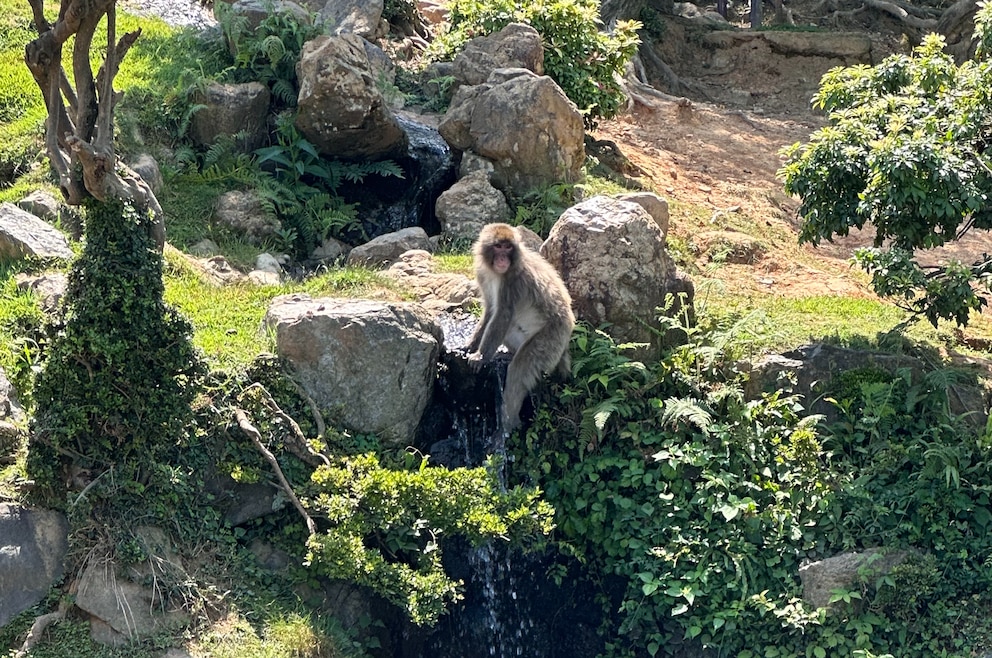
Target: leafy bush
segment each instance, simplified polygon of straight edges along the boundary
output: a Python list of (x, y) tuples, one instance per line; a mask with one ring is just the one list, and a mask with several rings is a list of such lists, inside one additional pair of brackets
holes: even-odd
[[(871, 276), (875, 290), (936, 324), (942, 318), (966, 325), (970, 312), (983, 309), (988, 300), (979, 290), (988, 290), (992, 277), (992, 259), (985, 257), (970, 265), (951, 260), (946, 265), (923, 268), (915, 254), (954, 241), (970, 230), (992, 230), (992, 212), (986, 198), (992, 181), (986, 150), (992, 134), (991, 62), (970, 60), (959, 66), (943, 50), (944, 40), (931, 33), (911, 55), (892, 55), (875, 67), (859, 66), (833, 69), (825, 75), (813, 103), (827, 113), (830, 124), (815, 132), (807, 144), (796, 144), (785, 150), (788, 160), (781, 171), (787, 192), (802, 197), (799, 213), (803, 220), (800, 241), (814, 243), (869, 226), (874, 232), (874, 248), (858, 250), (855, 258)], [(992, 5), (985, 4), (976, 19), (977, 38), (983, 44)]]
[[(534, 427), (512, 447), (522, 478), (542, 488), (556, 511), (556, 542), (563, 554), (586, 564), (593, 578), (623, 577), (627, 586), (608, 650), (610, 656), (677, 655), (688, 640), (738, 658), (894, 654), (905, 657), (941, 655), (966, 656), (979, 645), (981, 633), (965, 634), (951, 621), (991, 606), (986, 558), (990, 554), (989, 447), (947, 412), (947, 373), (937, 372), (916, 383), (907, 376), (850, 378), (838, 391), (844, 423), (819, 431), (814, 418), (803, 417), (797, 399), (780, 392), (746, 400), (732, 347), (723, 331), (690, 331), (692, 340), (653, 365), (631, 361), (606, 335), (580, 327), (573, 338), (573, 379), (558, 392), (564, 406), (539, 408)], [(804, 561), (880, 545), (891, 549), (924, 550), (942, 566), (942, 578), (934, 579), (925, 559), (882, 579), (852, 583), (850, 591), (839, 592), (833, 611), (807, 609), (800, 598), (799, 566)], [(892, 586), (920, 584), (918, 600), (898, 606)]]
[(319, 574), (364, 585), (403, 608), (416, 624), (434, 625), (449, 603), (459, 599), (459, 583), (446, 575), (442, 563), (442, 548), (446, 538), (458, 534), (475, 543), (510, 539), (518, 545), (550, 533), (552, 511), (535, 488), (515, 487), (506, 491), (497, 479), (494, 467), (476, 469), (432, 467), (410, 455), (411, 470), (384, 469), (375, 455), (369, 453), (337, 459), (314, 473), (313, 480), (320, 490), (314, 503), (331, 525), (331, 529), (310, 538), (308, 559)]
[(625, 96), (618, 78), (622, 77), (625, 65), (637, 51), (639, 40), (637, 34), (640, 24), (635, 21), (618, 21), (611, 35), (600, 31), (599, 4), (596, 0), (535, 0), (531, 2), (508, 0), (485, 2), (478, 0), (455, 0), (449, 3), (449, 32), (441, 36), (434, 45), (434, 56), (451, 57), (471, 38), (496, 33), (511, 22), (522, 22), (530, 25), (541, 35), (544, 46), (544, 69), (583, 113), (588, 126), (593, 127), (599, 120), (614, 117), (625, 105)]
[(277, 119), (277, 144), (256, 151), (257, 166), (271, 171), (258, 189), (269, 206), (282, 222), (284, 229), (293, 231), (293, 241), (305, 254), (330, 236), (351, 241), (365, 237), (355, 206), (344, 202), (336, 193), (343, 182), (360, 182), (368, 175), (392, 176), (403, 178), (403, 170), (391, 160), (359, 163), (347, 163), (324, 157), (295, 127), (293, 115), (285, 114)]
[(234, 49), (235, 68), (239, 73), (239, 81), (257, 81), (267, 85), (270, 89), (274, 98), (285, 107), (295, 107), (298, 94), (296, 66), (305, 43), (319, 34), (319, 29), (311, 22), (303, 20), (295, 13), (286, 9), (270, 11), (257, 26), (251, 26), (246, 16), (233, 12), (228, 3), (221, 2), (216, 5), (215, 10), (225, 36)]
[(141, 482), (146, 478), (148, 465), (156, 464), (170, 447), (181, 440), (191, 425), (190, 407), (202, 369), (201, 359), (191, 345), (192, 326), (173, 309), (164, 304), (161, 257), (148, 233), (149, 217), (120, 202), (90, 202), (87, 208), (85, 249), (72, 268), (59, 322), (49, 328), (43, 367), (36, 379), (33, 395), (36, 407), (32, 423), (32, 448), (27, 466), (40, 485), (56, 494), (64, 483), (56, 467), (69, 460), (80, 469), (90, 469), (94, 477), (112, 469), (116, 478)]

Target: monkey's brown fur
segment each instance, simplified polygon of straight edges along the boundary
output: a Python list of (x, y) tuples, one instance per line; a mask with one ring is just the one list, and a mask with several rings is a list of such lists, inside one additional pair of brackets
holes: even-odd
[(501, 345), (505, 345), (513, 354), (503, 391), (504, 407), (503, 415), (504, 431), (509, 432), (520, 426), (519, 413), (525, 397), (545, 373), (555, 370), (567, 377), (572, 367), (567, 345), (575, 322), (571, 307), (571, 298), (558, 272), (539, 254), (528, 249), (515, 228), (507, 224), (486, 224), (474, 246), (476, 276), (483, 295), (483, 316), (468, 346), (475, 369), (492, 359)]

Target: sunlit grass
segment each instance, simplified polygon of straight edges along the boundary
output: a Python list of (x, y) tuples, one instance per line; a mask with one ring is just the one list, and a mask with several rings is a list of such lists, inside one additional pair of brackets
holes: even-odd
[(296, 613), (283, 613), (263, 621), (259, 629), (242, 616), (233, 613), (216, 622), (186, 648), (192, 657), (200, 658), (315, 658), (327, 656), (344, 658), (356, 654), (349, 651), (348, 642), (341, 632), (331, 628), (324, 628), (310, 616)]
[(474, 277), (473, 255), (466, 253), (442, 253), (434, 255), (435, 271), (442, 273), (463, 274), (470, 277)]
[(332, 268), (302, 282), (264, 286), (248, 283), (221, 285), (208, 281), (191, 267), (178, 252), (170, 250), (166, 255), (165, 301), (180, 310), (192, 322), (194, 329), (193, 341), (212, 365), (224, 368), (240, 368), (252, 362), (258, 354), (275, 351), (274, 336), (262, 326), (264, 317), (273, 299), (280, 295), (304, 292), (314, 298), (325, 297), (365, 298), (399, 300), (406, 299), (405, 291), (397, 284), (377, 271), (364, 268)]

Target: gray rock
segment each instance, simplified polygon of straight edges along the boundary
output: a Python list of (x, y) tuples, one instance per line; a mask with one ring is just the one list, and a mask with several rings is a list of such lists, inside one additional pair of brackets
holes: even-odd
[(26, 417), (15, 390), (12, 384), (4, 371), (0, 367), (0, 419), (9, 419), (15, 422), (20, 422), (25, 421)]
[(620, 195), (617, 198), (622, 201), (630, 201), (636, 203), (645, 209), (658, 225), (661, 229), (666, 238), (669, 225), (669, 208), (666, 200), (650, 192), (633, 192)]
[(204, 239), (189, 248), (189, 252), (191, 255), (203, 257), (215, 255), (220, 251), (219, 246), (213, 241), (209, 239)]
[(388, 106), (376, 82), (376, 73), (371, 64), (362, 38), (352, 33), (339, 36), (321, 36), (305, 44), (297, 68), (300, 85), (296, 126), (321, 152), (342, 159), (381, 159), (404, 154), (408, 146), (408, 138)]
[(874, 579), (888, 573), (910, 554), (905, 551), (886, 552), (879, 550), (846, 553), (800, 567), (799, 573), (803, 588), (803, 600), (809, 607), (822, 608), (830, 606), (830, 600), (836, 590), (848, 590), (856, 586), (864, 571), (868, 571)]
[[(753, 365), (744, 392), (749, 398), (756, 398), (764, 391), (782, 388), (801, 395), (808, 413), (824, 415), (824, 423), (829, 424), (839, 419), (837, 406), (824, 399), (836, 377), (843, 373), (867, 368), (881, 370), (896, 378), (900, 371), (907, 371), (913, 382), (919, 382), (932, 367), (923, 360), (907, 354), (896, 354), (873, 350), (860, 350), (822, 343), (813, 343), (779, 355), (767, 355)], [(963, 378), (953, 384), (948, 400), (952, 412), (963, 416), (964, 420), (976, 428), (984, 428), (988, 417), (984, 388), (977, 377)]]
[(335, 263), (347, 256), (351, 249), (350, 245), (334, 238), (328, 238), (310, 254), (312, 260)]
[(230, 228), (244, 235), (252, 244), (261, 244), (265, 239), (274, 235), (280, 230), (281, 225), (277, 218), (267, 212), (257, 194), (251, 191), (244, 191), (234, 190), (223, 194), (216, 200), (213, 218), (217, 223)]
[(526, 69), (538, 75), (544, 75), (544, 53), (541, 36), (532, 26), (521, 23), (511, 23), (498, 32), (469, 40), (453, 62), (453, 73), (459, 84), (474, 85), (485, 83), (495, 69), (518, 68)]
[(136, 173), (148, 184), (153, 193), (158, 194), (162, 188), (164, 181), (157, 160), (149, 154), (141, 154), (128, 166)]
[(58, 218), (61, 204), (58, 199), (49, 193), (42, 190), (36, 190), (17, 202), (17, 206), (26, 211), (49, 223), (55, 222)]
[(479, 171), (462, 178), (439, 196), (435, 204), (435, 212), (444, 233), (449, 239), (474, 241), (485, 224), (497, 222), (507, 222), (511, 216), (511, 211), (504, 195), (491, 184), (485, 172)]
[(277, 353), (291, 364), (300, 384), (321, 408), (328, 409), (337, 420), (352, 431), (377, 434), (390, 444), (405, 446), (411, 443), (423, 412), (432, 396), (442, 338), (441, 331), (429, 312), (417, 304), (329, 298), (313, 299), (306, 295), (288, 295), (273, 299), (264, 323), (275, 332)]
[(666, 237), (659, 225), (640, 204), (604, 196), (595, 196), (566, 210), (553, 227), (541, 250), (542, 255), (563, 274), (563, 279), (572, 297), (576, 317), (597, 326), (609, 322), (608, 332), (618, 342), (649, 343), (648, 356), (656, 355), (664, 345), (681, 339), (681, 331), (659, 336), (658, 309), (666, 306), (666, 295), (684, 295), (682, 302), (669, 309), (668, 314), (686, 312), (691, 320), (694, 289), (691, 281), (677, 269), (666, 249)]
[(525, 69), (496, 69), (485, 84), (459, 88), (439, 126), (440, 133), (453, 148), (475, 153), (494, 162), (493, 186), (520, 197), (530, 191), (559, 182), (576, 182), (582, 179), (585, 160), (583, 119), (578, 109), (551, 78), (537, 75)]
[(268, 87), (258, 82), (251, 82), (239, 84), (224, 84), (212, 82), (204, 91), (196, 95), (195, 102), (204, 106), (193, 115), (190, 127), (190, 136), (197, 145), (207, 147), (213, 144), (220, 135), (232, 136), (243, 131), (245, 135), (235, 146), (243, 152), (251, 152), (264, 144), (266, 137), (266, 124), (271, 97)]
[(392, 265), (385, 271), (385, 275), (401, 284), (428, 310), (449, 312), (458, 309), (469, 310), (479, 302), (479, 289), (474, 279), (460, 274), (444, 273), (435, 272), (433, 256), (426, 250), (411, 250), (402, 254), (399, 260)]
[(152, 526), (141, 526), (133, 529), (134, 537), (148, 558), (124, 568), (118, 568), (112, 561), (104, 559), (90, 559), (80, 576), (76, 604), (82, 610), (90, 614), (91, 639), (99, 643), (114, 646), (121, 646), (133, 639), (144, 638), (188, 622), (188, 615), (182, 610), (170, 605), (163, 597), (164, 584), (185, 582), (188, 578), (182, 559), (169, 537), (162, 529)]
[(1, 203), (0, 208), (0, 259), (18, 260), (26, 257), (69, 259), (73, 258), (73, 253), (64, 234), (59, 231), (33, 214), (10, 203)]
[(386, 267), (399, 259), (402, 254), (413, 249), (430, 251), (430, 242), (426, 232), (421, 227), (411, 227), (380, 236), (362, 245), (353, 248), (349, 253), (346, 262), (348, 266)]
[(308, 3), (312, 8), (314, 4), (324, 4), (317, 9), (318, 21), (323, 24), (330, 34), (337, 35), (352, 33), (370, 40), (382, 37), (379, 28), (384, 6), (384, 0), (320, 0), (316, 3), (312, 0)]
[(0, 503), (0, 628), (8, 623), (13, 617), (41, 601), (48, 593), (52, 585), (62, 577), (65, 557), (68, 549), (68, 523), (62, 514), (54, 511), (28, 508), (16, 504)]
[(65, 273), (57, 272), (51, 272), (38, 275), (19, 274), (14, 277), (19, 290), (29, 290), (38, 298), (41, 309), (46, 313), (52, 314), (58, 311), (59, 305), (65, 294), (68, 284), (68, 278)]
[(268, 253), (261, 253), (256, 258), (255, 271), (269, 272), (278, 275), (282, 273), (282, 267), (279, 258)]

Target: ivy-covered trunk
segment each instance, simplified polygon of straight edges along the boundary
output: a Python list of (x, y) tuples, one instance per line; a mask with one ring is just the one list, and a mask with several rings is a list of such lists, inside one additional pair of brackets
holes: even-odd
[(72, 268), (60, 318), (49, 329), (46, 359), (34, 387), (35, 412), (32, 422), (32, 445), (28, 467), (36, 481), (51, 493), (56, 493), (65, 479), (55, 466), (72, 464), (74, 470), (86, 469), (92, 479), (113, 468), (117, 479), (141, 480), (143, 463), (154, 463), (167, 447), (183, 437), (203, 363), (191, 343), (192, 325), (163, 301), (162, 258), (148, 232), (149, 216), (120, 201), (90, 202), (86, 204), (86, 241), (84, 250)]

